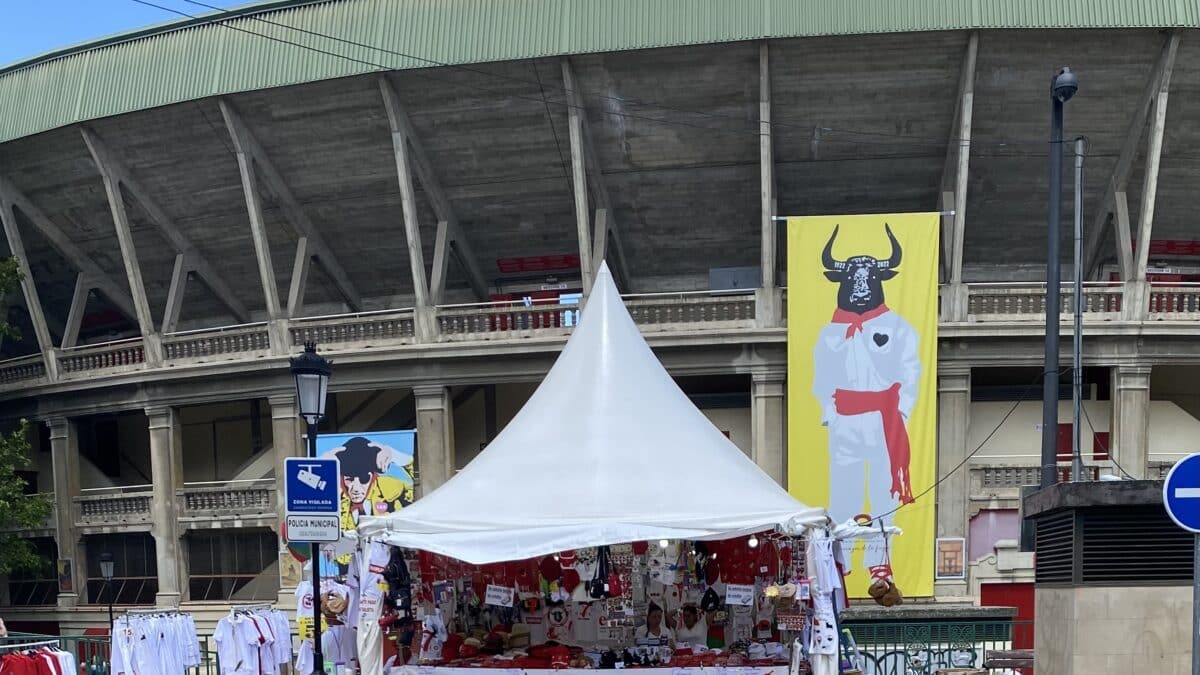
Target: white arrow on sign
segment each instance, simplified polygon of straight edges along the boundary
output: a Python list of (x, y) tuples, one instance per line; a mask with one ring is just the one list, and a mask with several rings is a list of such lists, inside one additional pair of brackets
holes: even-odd
[(1176, 488), (1174, 495), (1176, 499), (1193, 498), (1200, 498), (1200, 488)]

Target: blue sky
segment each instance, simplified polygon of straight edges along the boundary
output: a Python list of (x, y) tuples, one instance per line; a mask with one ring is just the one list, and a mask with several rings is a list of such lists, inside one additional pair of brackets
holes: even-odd
[[(182, 17), (176, 14), (128, 0), (0, 0), (0, 67), (58, 48)], [(181, 0), (146, 0), (155, 4), (195, 15), (211, 11), (204, 7)], [(246, 0), (200, 0), (205, 4), (227, 8), (247, 4)]]

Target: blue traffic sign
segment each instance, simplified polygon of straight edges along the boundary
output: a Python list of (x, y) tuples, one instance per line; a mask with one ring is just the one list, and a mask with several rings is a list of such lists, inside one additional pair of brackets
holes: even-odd
[(1163, 501), (1168, 514), (1175, 523), (1185, 530), (1200, 534), (1200, 452), (1182, 459), (1171, 468), (1164, 481), (1163, 490)]
[(340, 506), (340, 477), (338, 458), (285, 458), (285, 509), (288, 514), (300, 514), (315, 515), (338, 514)]

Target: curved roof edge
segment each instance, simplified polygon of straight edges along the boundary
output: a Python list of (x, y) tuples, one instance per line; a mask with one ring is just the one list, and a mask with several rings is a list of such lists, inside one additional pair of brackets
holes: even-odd
[(0, 71), (0, 143), (81, 121), (212, 96), (355, 75), (369, 72), (578, 54), (772, 38), (979, 29), (1200, 27), (1200, 0), (1056, 0), (1050, 3), (1016, 0), (728, 0), (275, 0), (161, 25), (46, 54)]

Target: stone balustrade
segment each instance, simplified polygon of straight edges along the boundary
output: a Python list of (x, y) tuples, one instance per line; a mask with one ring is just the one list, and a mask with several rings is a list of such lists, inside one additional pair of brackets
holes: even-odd
[(177, 493), (181, 521), (185, 523), (203, 523), (209, 525), (215, 521), (245, 521), (255, 519), (275, 520), (275, 482), (271, 479), (250, 481), (187, 485)]
[[(422, 338), (417, 335), (415, 310), (406, 309), (293, 319), (274, 328), (263, 323), (169, 334), (160, 339), (164, 367), (255, 359), (287, 354), (311, 340), (332, 351), (374, 348), (397, 348), (422, 342), (502, 341), (567, 335), (579, 319), (579, 305), (552, 303), (490, 303), (434, 307), (432, 335)], [(757, 308), (754, 294), (734, 295), (693, 292), (626, 296), (625, 301), (634, 320), (645, 333), (677, 333), (693, 335), (700, 331), (735, 331), (756, 329)], [(1083, 288), (1082, 305), (1084, 323), (1114, 327), (1168, 321), (1186, 332), (1200, 326), (1200, 286), (1152, 286), (1141, 312), (1126, 312), (1126, 288), (1120, 284), (1091, 283)], [(1001, 330), (1044, 322), (1045, 284), (967, 284), (965, 321), (944, 323), (956, 331)], [(142, 338), (57, 350), (58, 377), (69, 379), (100, 374), (118, 374), (148, 367)], [(0, 390), (14, 390), (51, 380), (40, 354), (0, 362)], [(1074, 299), (1072, 286), (1062, 285), (1063, 322), (1071, 322)], [(783, 318), (776, 330), (783, 329), (787, 319), (787, 289), (781, 289)], [(275, 344), (275, 335), (289, 344)]]
[(173, 334), (164, 336), (163, 341), (164, 358), (168, 361), (189, 361), (200, 362), (237, 359), (253, 356), (264, 356), (270, 353), (270, 336), (265, 324), (253, 325)]
[(33, 355), (0, 361), (0, 386), (7, 385), (14, 385), (23, 386), (44, 380), (46, 375), (44, 359), (40, 354)]
[(626, 305), (633, 319), (643, 331), (682, 326), (713, 329), (728, 328), (753, 328), (756, 316), (756, 304), (754, 295), (735, 295), (715, 296), (708, 294), (681, 294), (677, 296), (632, 296), (626, 299)]
[[(968, 286), (968, 322), (1044, 322), (1046, 307), (1046, 290), (1044, 284), (981, 284)], [(1123, 288), (1119, 285), (1088, 285), (1083, 288), (1082, 314), (1085, 321), (1109, 321), (1121, 319)], [(1061, 290), (1060, 303), (1061, 313), (1067, 321), (1073, 315), (1075, 301), (1073, 289), (1070, 285), (1064, 285)]]
[[(1020, 489), (1024, 486), (1039, 485), (1041, 478), (1040, 468), (1036, 460), (1023, 460), (1019, 463), (1007, 463), (993, 460), (984, 462), (973, 462), (969, 467), (970, 500), (987, 502), (994, 500), (1014, 502), (1020, 498)], [(1107, 469), (1107, 464), (1097, 465), (1084, 465), (1084, 480), (1098, 480), (1103, 470)], [(1058, 462), (1058, 469), (1060, 480), (1069, 480), (1071, 467), (1069, 462)]]
[(1184, 287), (1166, 287), (1156, 286), (1151, 289), (1148, 319), (1156, 321), (1169, 320), (1200, 321), (1200, 286)]
[(355, 346), (365, 347), (414, 343), (415, 339), (414, 311), (410, 309), (325, 317), (305, 318), (292, 321), (289, 330), (292, 347), (301, 346), (307, 342), (315, 342), (321, 345)]
[(76, 525), (85, 528), (117, 529), (121, 526), (145, 524), (151, 523), (151, 504), (152, 494), (149, 486), (99, 491), (74, 498)]
[(113, 342), (72, 348), (61, 350), (58, 357), (59, 369), (65, 375), (125, 368), (144, 364), (145, 354), (143, 342), (141, 337)]

